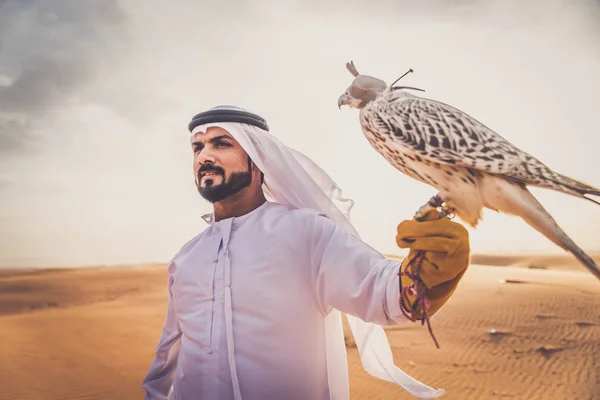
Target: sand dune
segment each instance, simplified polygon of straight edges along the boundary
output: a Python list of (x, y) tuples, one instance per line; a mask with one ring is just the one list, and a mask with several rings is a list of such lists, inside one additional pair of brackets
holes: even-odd
[[(570, 253), (565, 252), (560, 255), (553, 254), (549, 255), (539, 254), (526, 255), (518, 254), (472, 254), (470, 263), (478, 265), (506, 267), (514, 267), (534, 269), (553, 270), (563, 270), (585, 272), (586, 268)], [(590, 254), (590, 255), (600, 266), (600, 254)], [(402, 256), (388, 254), (387, 256), (391, 258), (401, 258)]]
[[(521, 266), (471, 266), (454, 297), (431, 322), (442, 349), (436, 349), (425, 327), (418, 324), (386, 328), (397, 365), (423, 382), (448, 390), (445, 399), (600, 399), (600, 283), (573, 263), (553, 264), (550, 258), (543, 260), (547, 269), (526, 268), (529, 259), (508, 263)], [(133, 267), (30, 271), (2, 271), (0, 278), (0, 399), (14, 400), (142, 399), (140, 384), (151, 360), (164, 317), (166, 302), (166, 265)], [(352, 399), (411, 399), (392, 384), (372, 378), (362, 370), (357, 351), (350, 336), (348, 344)]]
[[(492, 266), (507, 266), (522, 267), (532, 269), (567, 270), (584, 272), (588, 270), (572, 255), (566, 252), (562, 255), (501, 255), (479, 254), (473, 255), (471, 260), (473, 264), (478, 264)], [(589, 254), (599, 266), (600, 264), (600, 254)]]

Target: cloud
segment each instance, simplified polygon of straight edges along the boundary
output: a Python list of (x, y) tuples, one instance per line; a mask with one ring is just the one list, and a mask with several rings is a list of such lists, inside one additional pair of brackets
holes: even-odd
[(79, 91), (92, 81), (99, 70), (109, 64), (122, 50), (125, 37), (126, 16), (115, 0), (96, 0), (69, 2), (46, 0), (7, 0), (0, 4), (0, 152), (6, 153), (20, 150), (35, 138), (37, 131), (52, 112), (74, 101), (81, 101)]
[[(356, 202), (353, 220), (365, 241), (387, 252), (397, 251), (393, 233), (397, 222), (409, 216), (432, 194), (432, 189), (398, 173), (367, 145), (352, 110), (337, 111), (336, 100), (351, 78), (343, 65), (352, 58), (360, 71), (392, 81), (409, 68), (416, 70), (404, 82), (427, 90), (426, 96), (461, 108), (560, 171), (597, 185), (597, 173), (584, 163), (593, 159), (600, 143), (594, 115), (600, 83), (596, 73), (600, 67), (599, 2), (552, 0), (456, 0), (290, 1), (178, 1), (176, 7), (166, 1), (99, 1), (0, 0), (0, 256), (0, 263), (17, 263), (62, 264), (164, 260), (206, 225), (198, 217), (211, 208), (195, 191), (186, 126), (192, 114), (217, 104), (236, 104), (263, 114), (279, 139), (316, 160)], [(554, 245), (516, 219), (490, 213), (473, 238), (474, 248), (488, 250), (556, 249)], [(592, 228), (599, 223), (597, 209), (577, 200), (544, 191), (539, 198), (584, 248), (597, 246)]]

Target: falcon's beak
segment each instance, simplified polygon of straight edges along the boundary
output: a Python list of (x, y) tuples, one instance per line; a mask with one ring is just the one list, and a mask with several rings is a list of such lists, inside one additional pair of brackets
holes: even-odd
[(341, 106), (344, 105), (348, 104), (348, 103), (351, 99), (351, 97), (346, 93), (345, 93), (341, 95), (338, 100), (338, 108), (341, 109)]

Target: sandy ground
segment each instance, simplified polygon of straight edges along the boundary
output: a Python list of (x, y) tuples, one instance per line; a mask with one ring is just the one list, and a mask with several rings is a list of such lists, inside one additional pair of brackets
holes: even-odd
[[(397, 365), (411, 375), (432, 386), (447, 389), (446, 399), (600, 399), (600, 283), (569, 257), (473, 256), (473, 262), (490, 264), (495, 266), (472, 265), (451, 300), (431, 322), (442, 349), (436, 349), (424, 325), (416, 324), (386, 328)], [(143, 399), (140, 384), (150, 363), (163, 321), (166, 303), (166, 266), (152, 266), (16, 271), (0, 271), (0, 400), (42, 400)], [(363, 371), (353, 340), (349, 336), (348, 345), (352, 399), (412, 399), (395, 385), (371, 377)]]

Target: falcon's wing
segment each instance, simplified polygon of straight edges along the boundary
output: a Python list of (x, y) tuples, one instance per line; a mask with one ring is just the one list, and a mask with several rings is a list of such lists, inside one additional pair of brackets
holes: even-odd
[(393, 143), (410, 149), (423, 158), (442, 164), (458, 165), (490, 173), (503, 175), (528, 183), (532, 177), (530, 172), (534, 172), (538, 168), (547, 169), (545, 165), (527, 153), (521, 150), (487, 127), (464, 112), (438, 101), (417, 97), (398, 90), (388, 89), (367, 107), (363, 109), (362, 122), (377, 134), (390, 137)]

